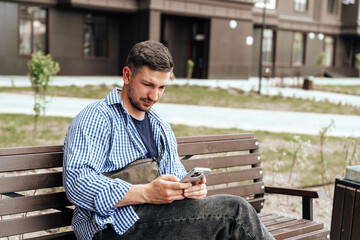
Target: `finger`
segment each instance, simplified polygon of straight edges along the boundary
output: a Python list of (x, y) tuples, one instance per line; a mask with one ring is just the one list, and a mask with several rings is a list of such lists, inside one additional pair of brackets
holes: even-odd
[(160, 202), (169, 203), (170, 203), (176, 200), (181, 200), (185, 198), (185, 196), (183, 194), (183, 190), (177, 190), (173, 191), (169, 191), (159, 198), (163, 200)]
[(175, 182), (179, 182), (179, 180), (176, 176), (171, 174), (166, 174), (168, 175), (161, 175), (159, 178), (169, 181)]
[(206, 181), (206, 177), (203, 177), (199, 183), (197, 184), (206, 184), (207, 180)]
[(202, 190), (200, 191), (188, 193), (184, 193), (184, 196), (188, 198), (196, 199), (200, 199), (206, 197), (207, 194), (207, 190)]
[(176, 182), (172, 182), (170, 183), (169, 184), (169, 188), (173, 189), (180, 190), (188, 189), (192, 187), (192, 184), (190, 183), (184, 183)]
[(200, 184), (202, 185), (195, 185), (190, 188), (184, 190), (185, 193), (197, 192), (198, 191), (204, 190), (206, 189), (206, 185), (204, 184)]

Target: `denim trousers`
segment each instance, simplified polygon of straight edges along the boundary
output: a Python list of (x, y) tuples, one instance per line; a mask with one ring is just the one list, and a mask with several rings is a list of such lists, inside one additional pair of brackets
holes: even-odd
[(94, 239), (98, 240), (147, 239), (195, 240), (200, 239), (204, 240), (221, 239), (262, 240), (275, 240), (260, 221), (256, 212), (249, 203), (240, 197), (229, 195), (215, 195), (200, 200), (186, 199), (167, 204), (160, 205), (146, 204), (134, 206), (136, 212), (140, 218), (127, 232), (122, 235), (118, 235), (110, 225), (105, 229), (95, 235)]

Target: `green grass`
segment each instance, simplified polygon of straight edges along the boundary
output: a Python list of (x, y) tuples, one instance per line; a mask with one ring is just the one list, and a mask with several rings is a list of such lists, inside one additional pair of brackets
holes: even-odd
[[(91, 86), (90, 85), (83, 87), (73, 86), (75, 85), (62, 87), (56, 86), (50, 86), (48, 89), (48, 95), (51, 96), (72, 97), (83, 98), (89, 98), (98, 99), (103, 98), (116, 86), (101, 84), (103, 85), (99, 85)], [(0, 92), (23, 93), (33, 94), (32, 93), (32, 91), (30, 87), (2, 87), (1, 89), (0, 87)]]
[(360, 96), (360, 78), (359, 80), (359, 84), (357, 85), (344, 85), (346, 86), (340, 85), (314, 85), (314, 89), (316, 90), (333, 92), (347, 94)]
[(34, 125), (34, 116), (21, 114), (0, 114), (0, 148), (9, 147), (38, 146), (36, 145), (55, 145), (62, 144), (66, 133), (67, 128), (71, 122), (72, 118), (55, 117), (40, 117), (38, 127), (38, 131), (35, 136), (33, 129)]
[[(187, 86), (169, 85), (159, 102), (164, 103), (170, 103), (196, 105), (239, 108), (274, 110), (292, 111), (301, 112), (331, 113), (334, 114), (360, 115), (360, 107), (345, 106), (331, 103), (327, 101), (317, 102), (316, 101), (293, 98), (286, 98), (280, 95), (274, 96), (269, 96), (259, 95), (253, 92), (247, 93), (240, 90), (232, 89), (224, 90), (224, 89), (193, 86)], [(62, 87), (49, 87), (49, 95), (54, 96), (89, 98), (97, 99), (105, 97), (115, 86), (100, 85), (98, 86), (92, 86), (78, 87), (74, 86)], [(30, 88), (1, 88), (0, 91), (5, 92), (26, 92), (31, 93)]]
[[(39, 125), (39, 133), (34, 138), (33, 125), (33, 116), (18, 114), (0, 114), (0, 148), (46, 145), (62, 145), (64, 140), (67, 129), (72, 119), (59, 117), (41, 117)], [(269, 177), (268, 182), (272, 180), (270, 176), (276, 176), (275, 180), (275, 184), (288, 185), (287, 181), (292, 158), (294, 153), (291, 150), (290, 144), (294, 138), (294, 134), (286, 133), (273, 133), (265, 131), (255, 131), (253, 133), (259, 140), (263, 164), (265, 175)], [(303, 135), (298, 135), (304, 141), (310, 140), (312, 145), (307, 151), (308, 157), (303, 165), (296, 163), (294, 173), (291, 182), (291, 186), (308, 186), (320, 184), (322, 183), (320, 176), (321, 171), (320, 156), (320, 140), (319, 136)], [(336, 137), (329, 137), (324, 148), (325, 158), (327, 162), (327, 169), (328, 179), (332, 180), (336, 177), (343, 176), (345, 167), (345, 154), (346, 150), (343, 146), (350, 146), (352, 139)], [(222, 129), (203, 127), (192, 127), (184, 125), (172, 125), (173, 131), (177, 137), (189, 136), (227, 134), (244, 133), (250, 132), (239, 129)], [(357, 152), (353, 161), (353, 165), (360, 164), (360, 159), (359, 152)], [(280, 161), (284, 164), (278, 170), (274, 170), (273, 165)], [(360, 140), (356, 143), (359, 150)], [(282, 155), (284, 151), (287, 155)]]
[(331, 113), (336, 114), (360, 115), (360, 108), (358, 107), (346, 106), (346, 107), (326, 101), (319, 102), (308, 100), (293, 98), (287, 98), (280, 95), (270, 96), (259, 95), (253, 92), (247, 93), (239, 90), (231, 89), (226, 90), (217, 88), (211, 88), (192, 86), (168, 86), (160, 101), (163, 103), (174, 103), (183, 104), (200, 105), (225, 107), (257, 109), (272, 110), (277, 110), (301, 112)]

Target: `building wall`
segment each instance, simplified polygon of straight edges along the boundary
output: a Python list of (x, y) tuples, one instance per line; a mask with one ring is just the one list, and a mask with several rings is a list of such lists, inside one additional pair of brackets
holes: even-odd
[(60, 75), (118, 75), (119, 73), (118, 53), (119, 29), (119, 20), (115, 15), (107, 13), (109, 24), (108, 58), (92, 59), (83, 57), (82, 45), (83, 43), (83, 19), (85, 14), (92, 11), (88, 11), (66, 10), (51, 8), (49, 12), (49, 46), (50, 52), (56, 61), (58, 61), (61, 67)]
[(9, 2), (0, 2), (0, 34), (1, 32), (0, 41), (0, 75), (12, 75), (21, 74), (23, 75), (27, 73), (27, 68), (26, 64), (29, 58), (23, 57), (18, 56), (18, 8), (18, 4)]
[(223, 79), (221, 78), (236, 79), (247, 78), (250, 74), (250, 68), (252, 61), (252, 46), (246, 45), (246, 36), (253, 36), (252, 23), (248, 21), (244, 21), (238, 20), (236, 29), (231, 29), (228, 22), (232, 19), (216, 18), (212, 18), (210, 25), (210, 37), (208, 78), (213, 79)]
[[(48, 34), (49, 38), (48, 45), (49, 52), (52, 56), (54, 60), (59, 62), (61, 69), (59, 75), (119, 75), (119, 33), (119, 21), (117, 15), (107, 13), (109, 21), (109, 56), (105, 59), (85, 59), (82, 54), (83, 32), (83, 18), (84, 14), (90, 12), (77, 10), (61, 9), (49, 6), (48, 11)], [(23, 75), (27, 74), (27, 63), (31, 57), (29, 56), (19, 56), (18, 51), (18, 3), (0, 2), (0, 31), (2, 35), (0, 39), (0, 74), (7, 75)]]
[[(181, 0), (145, 0), (141, 1), (131, 0), (122, 1), (64, 0), (16, 0), (12, 1), (0, 1), (0, 74), (27, 74), (26, 62), (31, 58), (18, 55), (18, 3), (29, 4), (33, 3), (48, 7), (49, 11), (49, 52), (61, 67), (60, 75), (122, 75), (121, 71), (125, 64), (127, 54), (133, 44), (137, 42), (149, 39), (165, 41), (173, 55), (175, 63), (175, 76), (180, 77), (186, 77), (186, 62), (189, 57), (189, 35), (186, 23), (186, 19), (197, 18), (210, 19), (210, 29), (207, 77), (212, 79), (221, 78), (245, 78), (258, 75), (260, 40), (260, 27), (262, 23), (262, 9), (254, 8), (251, 2), (246, 0), (229, 1)], [(277, 0), (277, 9), (266, 11), (266, 26), (276, 31), (274, 67), (271, 71), (272, 76), (315, 75), (320, 71), (316, 64), (316, 59), (319, 53), (323, 48), (323, 42), (317, 39), (308, 39), (308, 33), (313, 32), (336, 37), (335, 54), (335, 65), (327, 70), (340, 72), (352, 77), (356, 71), (353, 66), (344, 67), (343, 57), (347, 48), (345, 38), (349, 36), (355, 40), (354, 54), (359, 52), (358, 36), (360, 33), (358, 19), (360, 5), (358, 0), (354, 5), (345, 5), (338, 1), (338, 11), (335, 15), (327, 13), (327, 1), (309, 0), (308, 11), (304, 12), (298, 12), (294, 10), (294, 1), (284, 0)], [(83, 30), (83, 15), (89, 12), (97, 12), (107, 15), (109, 20), (109, 57), (104, 59), (87, 59), (82, 56)], [(305, 50), (305, 65), (298, 67), (291, 66), (292, 38), (294, 30), (302, 32), (307, 36)], [(248, 46), (245, 42), (247, 36), (254, 36), (254, 46)], [(229, 24), (230, 19), (235, 19), (238, 24), (236, 29), (230, 29)], [(164, 23), (163, 19), (164, 15), (172, 17)], [(165, 27), (167, 36), (161, 35)]]

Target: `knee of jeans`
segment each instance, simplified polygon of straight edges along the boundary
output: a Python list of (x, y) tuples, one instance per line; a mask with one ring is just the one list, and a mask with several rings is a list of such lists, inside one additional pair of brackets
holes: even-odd
[(230, 195), (226, 198), (227, 200), (229, 205), (235, 206), (238, 205), (240, 207), (247, 207), (251, 206), (244, 198), (237, 196)]

